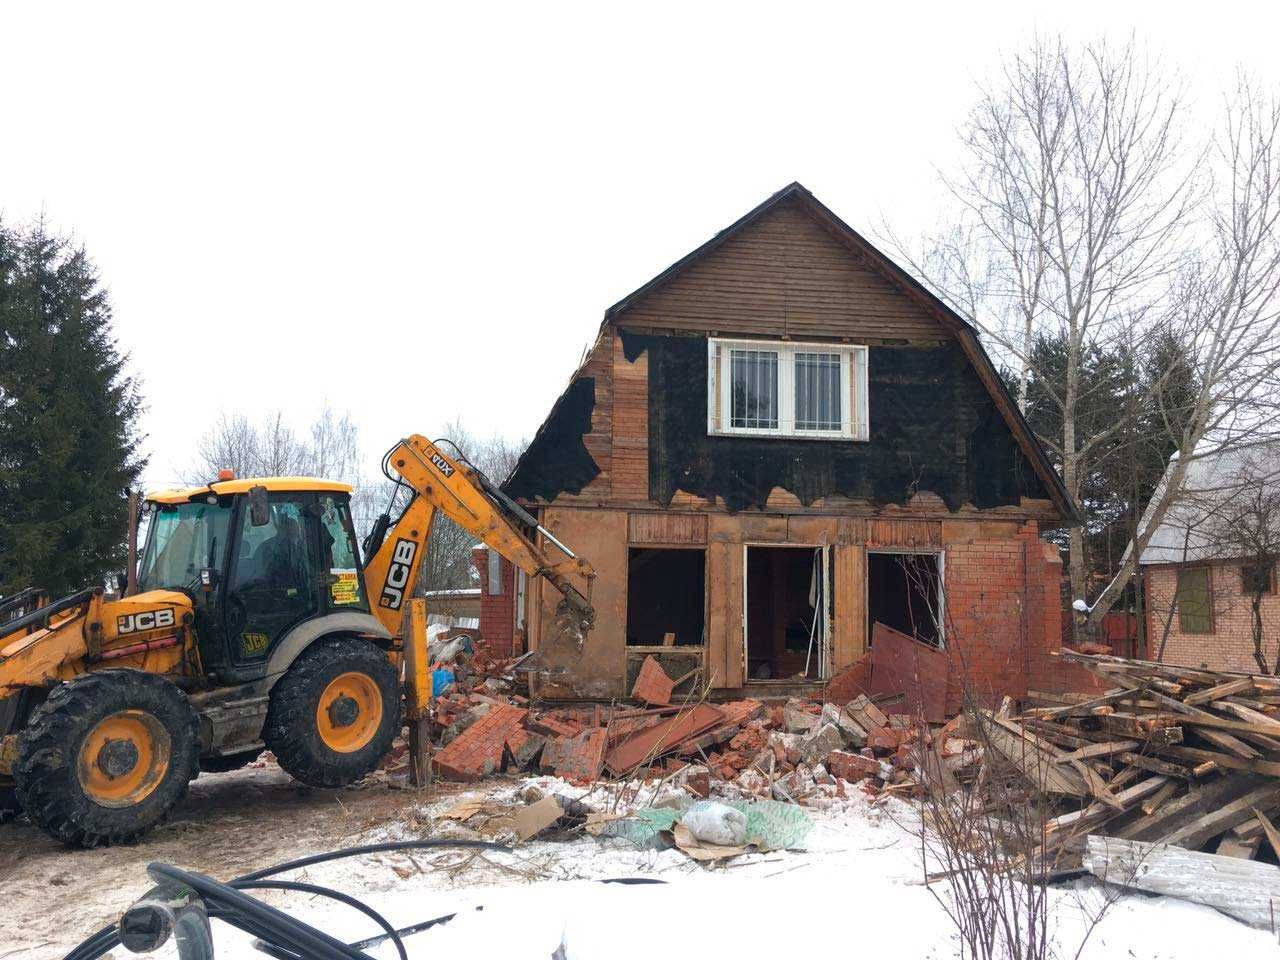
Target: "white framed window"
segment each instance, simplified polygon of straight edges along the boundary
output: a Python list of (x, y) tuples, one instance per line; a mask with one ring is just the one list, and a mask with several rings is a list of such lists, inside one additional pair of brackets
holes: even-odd
[(867, 393), (868, 352), (866, 346), (709, 338), (708, 343), (708, 433), (719, 434), (867, 440), (869, 436)]

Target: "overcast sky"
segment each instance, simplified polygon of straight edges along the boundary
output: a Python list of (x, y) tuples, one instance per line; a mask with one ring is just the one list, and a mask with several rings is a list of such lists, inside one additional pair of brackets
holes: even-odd
[(1239, 64), (1276, 84), (1277, 3), (1123, 3), (843, 4), (448, 4), (78, 4), (0, 1), (0, 68), (5, 90), (0, 139), (0, 216), (22, 222), (38, 215), (86, 245), (110, 291), (119, 339), (144, 387), (150, 484), (166, 483), (188, 464), (193, 443), (222, 410), (259, 415), (279, 407), (301, 429), (325, 402), (356, 417), (371, 466), (382, 449), (407, 432), (433, 433), (459, 415), (476, 434), (532, 435), (592, 339), (604, 309), (785, 184), (798, 179), (854, 227), (873, 233), (882, 218), (907, 235), (934, 226), (946, 203), (935, 172), (956, 162), (955, 132), (975, 98), (975, 87), (1035, 31), (1137, 38), (1182, 71), (1207, 117)]

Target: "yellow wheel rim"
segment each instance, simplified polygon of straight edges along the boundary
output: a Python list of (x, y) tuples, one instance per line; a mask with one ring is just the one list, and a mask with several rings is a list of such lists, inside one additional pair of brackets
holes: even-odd
[(383, 714), (382, 694), (373, 679), (364, 673), (348, 672), (333, 679), (321, 694), (316, 713), (316, 724), (322, 740), (327, 747), (339, 753), (352, 753), (362, 748), (372, 741), (380, 725)]
[(77, 770), (80, 784), (87, 796), (97, 804), (108, 807), (125, 807), (140, 803), (153, 793), (162, 781), (169, 768), (171, 755), (171, 739), (163, 724), (152, 715), (140, 710), (126, 710), (107, 716), (92, 729), (82, 743), (78, 753)]

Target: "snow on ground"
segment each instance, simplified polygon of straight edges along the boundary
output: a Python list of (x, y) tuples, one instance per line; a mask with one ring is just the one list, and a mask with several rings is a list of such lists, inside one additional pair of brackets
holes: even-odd
[[(737, 958), (809, 955), (945, 958), (960, 956), (951, 921), (921, 880), (914, 810), (898, 800), (872, 802), (860, 794), (812, 812), (815, 824), (803, 851), (752, 854), (708, 868), (695, 864), (678, 850), (642, 851), (622, 840), (583, 837), (565, 842), (530, 842), (508, 853), (441, 850), (389, 853), (308, 868), (293, 877), (355, 894), (399, 926), (455, 912), (453, 921), (405, 939), (411, 957), (523, 958), (581, 960), (727, 955)], [(1247, 927), (1208, 908), (1168, 898), (1132, 894), (1119, 897), (1095, 929), (1080, 960), (1280, 957), (1276, 936)], [(530, 782), (544, 791), (583, 796), (583, 791), (544, 777), (522, 782), (506, 781), (417, 806), (396, 822), (347, 839), (351, 843), (420, 837), (431, 823), (437, 836), (454, 829), (437, 816), (465, 795), (512, 798)], [(1097, 883), (1082, 881), (1053, 890), (1051, 928), (1060, 958), (1073, 958), (1091, 918), (1106, 899)], [(370, 920), (332, 902), (274, 893), (263, 898), (344, 939), (353, 940), (379, 932)], [(215, 923), (219, 958), (261, 958), (244, 935)], [(617, 885), (598, 881), (618, 877), (659, 878), (661, 885)], [(0, 960), (56, 955), (0, 950)], [(397, 956), (387, 943), (369, 952), (382, 959)], [(611, 799), (598, 792), (584, 797), (599, 808)]]

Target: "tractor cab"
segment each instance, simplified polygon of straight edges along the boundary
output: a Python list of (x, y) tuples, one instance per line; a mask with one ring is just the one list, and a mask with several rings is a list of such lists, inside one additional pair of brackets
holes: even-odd
[(350, 506), (350, 485), (312, 478), (283, 477), (258, 479), (224, 479), (200, 488), (152, 494), (146, 499), (143, 520), (147, 528), (137, 574), (137, 591), (180, 590), (192, 598), (198, 647), (205, 674), (220, 686), (261, 679), (271, 652), (290, 631), (309, 620), (344, 611), (368, 611)]

